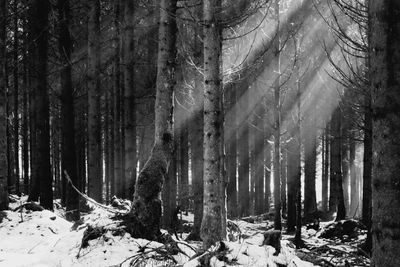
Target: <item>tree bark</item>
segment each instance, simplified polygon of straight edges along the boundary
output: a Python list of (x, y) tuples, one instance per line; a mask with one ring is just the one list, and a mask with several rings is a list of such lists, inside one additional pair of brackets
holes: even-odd
[(341, 114), (340, 107), (337, 107), (334, 112), (332, 116), (331, 127), (332, 134), (331, 155), (331, 170), (330, 168), (331, 176), (331, 192), (329, 204), (330, 212), (337, 212), (336, 220), (343, 220), (346, 214), (344, 202), (343, 188), (342, 179), (342, 172), (341, 168), (342, 163), (341, 144), (342, 137), (341, 136)]
[[(203, 93), (204, 89), (201, 75), (196, 68), (194, 80), (195, 84), (193, 92), (193, 97), (195, 101), (192, 112), (193, 116), (190, 127), (190, 133), (189, 133), (191, 149), (191, 162), (192, 184), (194, 199), (194, 221), (192, 233), (192, 236), (200, 239), (200, 230), (203, 213), (203, 195), (204, 191), (203, 174), (203, 146), (204, 136), (203, 134), (204, 120), (203, 116), (204, 112)], [(196, 32), (195, 36), (194, 47), (196, 55), (196, 62), (198, 67), (203, 67), (203, 51), (201, 42), (198, 36), (202, 36), (202, 28), (196, 23), (195, 32)], [(198, 20), (202, 19), (202, 5), (196, 9), (196, 17)]]
[(223, 222), (223, 210), (225, 207), (221, 197), (223, 184), (222, 170), (221, 151), (222, 134), (221, 130), (223, 121), (221, 121), (222, 103), (222, 90), (220, 72), (222, 45), (222, 31), (219, 19), (221, 4), (221, 0), (205, 0), (204, 3), (204, 69), (204, 209), (203, 218), (201, 226), (201, 237), (203, 241), (203, 247), (208, 248), (216, 242), (220, 240), (224, 239)]
[[(77, 169), (77, 164), (75, 151), (75, 117), (74, 100), (72, 84), (71, 61), (72, 45), (71, 36), (69, 30), (71, 15), (69, 0), (58, 0), (57, 4), (59, 16), (59, 49), (61, 57), (62, 66), (61, 75), (61, 118), (62, 146), (61, 151), (62, 175), (63, 179), (66, 179), (64, 172), (68, 173), (74, 186), (76, 186), (79, 190), (80, 186), (78, 182)], [(79, 195), (68, 182), (66, 192), (66, 219), (76, 221), (80, 219), (79, 208)]]
[[(6, 56), (6, 19), (0, 19), (0, 85), (0, 211), (7, 209), (9, 204), (8, 199), (7, 176), (7, 154), (6, 156), (7, 148), (6, 125), (6, 84), (5, 80), (6, 74), (5, 66)], [(0, 18), (6, 18), (7, 2), (6, 0), (0, 0)]]
[(18, 55), (19, 45), (18, 14), (18, 1), (14, 0), (13, 3), (14, 14), (13, 23), (14, 32), (13, 41), (13, 80), (14, 90), (13, 95), (14, 93), (13, 114), (13, 126), (14, 146), (13, 150), (14, 154), (13, 164), (15, 185), (15, 190), (16, 194), (20, 195), (20, 183), (19, 160), (19, 107), (19, 64)]
[(229, 218), (234, 218), (238, 215), (237, 210), (238, 201), (237, 194), (237, 129), (237, 122), (236, 118), (237, 114), (236, 101), (236, 89), (234, 86), (226, 93), (227, 101), (227, 108), (228, 112), (226, 117), (226, 121), (225, 132), (226, 136), (225, 140), (226, 144), (226, 153), (227, 175), (228, 184), (227, 191), (228, 215)]
[(400, 22), (399, 18), (400, 10), (400, 2), (395, 0), (383, 1), (370, 0), (369, 4), (370, 30), (370, 74), (372, 85), (372, 122), (373, 150), (372, 201), (372, 239), (373, 245), (371, 266), (400, 266), (400, 181), (399, 177), (400, 167), (400, 116), (399, 112), (400, 108)]
[(88, 25), (88, 69), (87, 73), (88, 85), (88, 195), (98, 202), (102, 203), (102, 173), (101, 150), (101, 132), (100, 97), (100, 24), (99, 20), (100, 16), (100, 4), (99, 0), (90, 0), (88, 3), (90, 7)]
[(189, 159), (188, 150), (189, 146), (188, 141), (188, 126), (186, 120), (181, 123), (180, 129), (180, 143), (179, 141), (180, 147), (180, 161), (179, 159), (180, 167), (180, 181), (179, 185), (180, 189), (179, 195), (180, 201), (180, 205), (181, 209), (188, 213), (189, 203)]
[(350, 175), (350, 201), (349, 216), (350, 218), (354, 218), (356, 214), (359, 203), (358, 190), (357, 186), (358, 187), (356, 171), (356, 163), (355, 159), (356, 153), (356, 143), (353, 135), (351, 135), (349, 141), (349, 151), (350, 149), (349, 155)]
[(36, 41), (33, 46), (33, 53), (32, 57), (34, 85), (35, 91), (35, 109), (36, 145), (37, 153), (36, 151), (37, 179), (40, 179), (39, 188), (40, 203), (44, 208), (53, 210), (53, 200), (52, 179), (50, 161), (50, 138), (49, 115), (49, 95), (47, 85), (47, 76), (48, 36), (48, 16), (50, 9), (50, 3), (46, 0), (34, 0), (31, 6), (34, 24), (32, 26), (32, 36)]
[(134, 42), (134, 1), (128, 0), (123, 0), (124, 20), (124, 36), (123, 40), (124, 52), (123, 62), (124, 70), (124, 115), (125, 159), (125, 176), (127, 195), (131, 198), (134, 192), (134, 187), (136, 180), (137, 152), (136, 141), (136, 107), (135, 90), (136, 92), (134, 77), (134, 55), (135, 51)]
[(263, 213), (264, 199), (264, 130), (265, 132), (264, 125), (264, 119), (265, 112), (264, 103), (260, 102), (257, 106), (255, 115), (256, 117), (255, 125), (256, 127), (254, 137), (254, 142), (255, 146), (254, 153), (254, 164), (253, 169), (254, 167), (255, 198), (255, 213), (259, 215)]
[(287, 154), (288, 154), (287, 158), (289, 163), (287, 169), (287, 182), (288, 190), (287, 194), (288, 196), (287, 202), (288, 200), (287, 213), (287, 232), (290, 233), (295, 231), (296, 223), (296, 209), (297, 187), (296, 189), (297, 184), (298, 176), (297, 178), (298, 173), (298, 169), (299, 163), (297, 162), (299, 153), (297, 150), (298, 147), (297, 142), (298, 142), (296, 136), (293, 135), (291, 140), (287, 143)]
[[(282, 230), (281, 219), (281, 171), (280, 173), (281, 168), (280, 164), (281, 160), (280, 135), (280, 108), (281, 110), (280, 96), (280, 39), (279, 34), (275, 35), (274, 48), (274, 66), (276, 75), (274, 83), (274, 146), (273, 162), (274, 192), (274, 206), (275, 210), (274, 223), (274, 230)], [(276, 29), (277, 33), (279, 33), (280, 29), (280, 15), (279, 17), (280, 10), (279, 6), (280, 4), (279, 0), (275, 0), (276, 23), (277, 25)]]
[(269, 135), (269, 131), (266, 130), (264, 133), (264, 161), (265, 169), (264, 167), (265, 185), (265, 194), (264, 199), (265, 199), (263, 212), (267, 213), (270, 211), (270, 207), (271, 187), (271, 170), (272, 166), (271, 161), (271, 145), (269, 144), (269, 140), (270, 136)]
[(330, 130), (329, 123), (327, 123), (325, 128), (323, 140), (324, 140), (324, 160), (322, 168), (323, 168), (322, 185), (322, 211), (327, 213), (328, 209), (328, 190), (329, 174), (330, 154), (330, 137), (329, 139), (330, 134)]
[(114, 20), (115, 34), (114, 39), (115, 47), (114, 70), (114, 78), (113, 95), (114, 115), (113, 119), (114, 147), (114, 175), (115, 179), (113, 184), (111, 186), (111, 190), (112, 194), (119, 197), (123, 197), (122, 177), (122, 155), (121, 150), (122, 146), (121, 123), (121, 67), (120, 68), (121, 51), (120, 26), (121, 22), (120, 9), (121, 1), (119, 0), (114, 2)]
[(158, 62), (155, 111), (155, 143), (149, 159), (139, 174), (136, 184), (133, 203), (131, 212), (139, 221), (139, 226), (136, 232), (142, 237), (153, 240), (160, 236), (161, 209), (162, 205), (160, 195), (165, 178), (168, 174), (168, 168), (171, 162), (174, 147), (173, 128), (173, 94), (176, 82), (175, 76), (176, 54), (176, 20), (177, 0), (162, 0), (160, 3), (159, 46), (158, 51)]
[(304, 183), (304, 214), (308, 215), (312, 214), (317, 211), (316, 194), (315, 182), (316, 178), (316, 142), (316, 130), (315, 119), (310, 114), (309, 118), (307, 130), (303, 132), (304, 138), (304, 149), (305, 157), (304, 170), (305, 174)]
[[(238, 170), (239, 192), (239, 217), (249, 216), (250, 206), (249, 183), (249, 125), (246, 116), (243, 121), (238, 122), (238, 140), (242, 140), (238, 144)], [(248, 114), (247, 110), (249, 109), (249, 94), (245, 89), (240, 91), (241, 97), (238, 96), (240, 105), (240, 110), (246, 114)]]

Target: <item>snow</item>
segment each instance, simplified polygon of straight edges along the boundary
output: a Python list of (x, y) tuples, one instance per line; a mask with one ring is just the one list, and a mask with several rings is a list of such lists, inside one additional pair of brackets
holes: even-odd
[[(89, 213), (82, 214), (81, 225), (74, 225), (64, 219), (65, 212), (61, 207), (53, 211), (28, 211), (24, 209), (20, 211), (6, 211), (0, 214), (0, 266), (10, 267), (29, 266), (33, 267), (52, 266), (129, 266), (131, 260), (136, 260), (135, 266), (167, 266), (168, 258), (153, 259), (157, 255), (168, 252), (163, 244), (143, 239), (135, 239), (126, 233), (122, 235), (113, 235), (112, 231), (108, 231), (100, 237), (89, 241), (89, 246), (81, 248), (82, 238), (89, 225), (102, 227), (106, 229), (115, 229), (118, 222), (109, 218), (113, 214), (99, 206)], [(263, 245), (263, 233), (272, 227), (272, 223), (267, 221), (252, 223), (240, 220), (236, 220), (232, 222), (240, 227), (242, 238), (234, 242), (224, 242), (227, 249), (223, 258), (215, 256), (211, 257), (210, 265), (215, 267), (231, 265), (240, 266), (265, 266), (274, 267), (280, 264), (291, 267), (310, 267), (315, 265), (304, 260), (312, 261), (310, 257), (317, 255), (336, 264), (343, 262), (337, 255), (354, 255), (356, 243), (361, 241), (357, 238), (350, 243), (342, 244), (320, 238), (315, 230), (303, 230), (303, 238), (311, 248), (307, 249), (296, 250), (292, 242), (288, 240), (291, 236), (283, 235), (281, 243), (281, 253), (274, 255), (275, 251), (273, 247)], [(195, 253), (201, 246), (201, 242), (190, 242), (178, 241), (178, 247), (184, 252), (169, 256), (175, 260), (176, 265), (188, 267), (199, 266), (199, 261), (202, 255), (194, 258)], [(193, 222), (193, 214), (190, 213), (182, 218), (189, 223)], [(205, 253), (212, 251), (218, 253), (219, 245), (215, 245)], [(12, 204), (11, 208), (14, 209), (21, 204), (22, 200)]]

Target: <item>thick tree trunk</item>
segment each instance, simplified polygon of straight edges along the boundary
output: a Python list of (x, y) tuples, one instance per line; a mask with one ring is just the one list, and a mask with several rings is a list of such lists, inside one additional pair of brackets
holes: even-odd
[(32, 21), (35, 23), (31, 26), (33, 27), (32, 36), (36, 41), (34, 45), (32, 58), (35, 93), (35, 109), (36, 145), (37, 153), (36, 151), (37, 179), (40, 179), (39, 188), (40, 203), (44, 208), (52, 210), (53, 208), (53, 200), (52, 179), (50, 161), (50, 139), (49, 116), (49, 97), (47, 85), (47, 66), (48, 44), (48, 16), (50, 9), (50, 3), (46, 0), (35, 0), (32, 4)]
[(341, 220), (345, 218), (346, 213), (345, 209), (344, 200), (342, 180), (342, 173), (341, 166), (342, 168), (341, 141), (342, 140), (341, 133), (341, 112), (339, 106), (334, 112), (332, 117), (331, 126), (332, 135), (331, 154), (331, 170), (330, 168), (331, 176), (331, 194), (329, 204), (330, 212), (337, 212), (336, 220)]
[(88, 25), (88, 69), (87, 73), (88, 85), (88, 195), (97, 201), (102, 203), (102, 173), (101, 150), (101, 132), (100, 97), (100, 21), (100, 4), (99, 0), (90, 0), (88, 3), (90, 7)]
[(373, 122), (372, 126), (373, 140), (372, 210), (372, 238), (373, 242), (371, 266), (400, 266), (400, 180), (399, 176), (400, 168), (400, 115), (399, 111), (400, 107), (400, 22), (399, 18), (400, 10), (400, 2), (395, 0), (385, 1), (377, 1), (371, 0), (369, 8), (370, 22), (370, 58), (371, 66), (370, 75), (372, 83), (372, 96), (373, 102), (372, 106)]
[(168, 174), (168, 168), (171, 162), (174, 147), (173, 130), (173, 93), (176, 82), (175, 75), (176, 53), (176, 18), (177, 0), (162, 0), (160, 3), (159, 46), (158, 51), (158, 56), (157, 87), (155, 109), (155, 143), (149, 159), (139, 174), (136, 184), (133, 203), (131, 213), (140, 221), (136, 232), (140, 236), (149, 239), (156, 239), (160, 234), (161, 210), (162, 204), (160, 199), (160, 195), (165, 178)]
[(133, 196), (136, 179), (137, 152), (136, 143), (136, 106), (135, 91), (136, 91), (134, 79), (134, 25), (134, 1), (128, 0), (123, 0), (124, 20), (124, 34), (123, 43), (124, 55), (123, 59), (124, 73), (124, 132), (125, 142), (124, 140), (125, 148), (125, 174), (126, 188), (129, 198)]
[[(6, 19), (0, 19), (0, 211), (8, 208), (8, 204), (7, 177), (7, 157), (6, 153), (7, 149), (6, 124), (6, 84), (5, 80), (6, 74), (5, 66), (6, 52)], [(7, 0), (0, 0), (0, 18), (6, 18)]]
[[(192, 184), (194, 200), (194, 221), (192, 233), (192, 237), (200, 238), (200, 230), (203, 213), (203, 195), (204, 191), (203, 174), (203, 148), (204, 134), (203, 136), (204, 118), (203, 87), (202, 76), (196, 68), (194, 80), (195, 84), (193, 92), (193, 97), (195, 101), (192, 112), (193, 119), (191, 120), (189, 138), (190, 136), (191, 154), (191, 164)], [(202, 67), (203, 65), (203, 50), (200, 38), (195, 38), (194, 44), (196, 55), (196, 60), (197, 66)], [(202, 17), (202, 8), (201, 6), (196, 9), (196, 18), (200, 20)], [(197, 24), (195, 28), (196, 36), (202, 36), (202, 28)]]
[[(78, 183), (77, 168), (77, 164), (75, 150), (75, 115), (73, 92), (72, 82), (71, 63), (72, 44), (69, 30), (71, 15), (69, 0), (58, 0), (57, 4), (59, 16), (59, 49), (61, 57), (62, 66), (61, 75), (61, 128), (62, 136), (61, 151), (62, 175), (63, 179), (67, 179), (65, 176), (67, 172), (74, 186), (80, 189), (80, 184)], [(76, 221), (80, 219), (79, 208), (79, 196), (68, 182), (66, 192), (66, 219)]]
[(364, 128), (364, 138), (363, 142), (364, 148), (363, 163), (363, 167), (362, 206), (362, 221), (369, 229), (371, 225), (372, 193), (372, 166), (373, 146), (372, 119), (371, 100), (371, 93), (367, 91), (365, 97), (364, 107), (365, 109), (364, 119), (365, 123)]
[(224, 239), (223, 222), (223, 210), (225, 207), (221, 197), (223, 184), (224, 182), (222, 177), (221, 144), (223, 136), (221, 131), (223, 121), (221, 121), (222, 103), (222, 90), (220, 73), (222, 32), (219, 20), (219, 11), (221, 8), (221, 0), (204, 0), (204, 87), (204, 212), (201, 227), (201, 237), (203, 241), (203, 247), (208, 248), (216, 242), (220, 240)]

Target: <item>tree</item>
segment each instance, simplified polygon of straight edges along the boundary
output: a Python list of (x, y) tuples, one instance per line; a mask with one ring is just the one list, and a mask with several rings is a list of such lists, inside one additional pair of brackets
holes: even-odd
[(225, 207), (221, 199), (223, 184), (222, 169), (223, 167), (221, 159), (222, 125), (221, 117), (222, 109), (222, 92), (220, 70), (220, 64), (222, 48), (222, 29), (220, 25), (221, 0), (204, 0), (204, 21), (204, 120), (204, 205), (203, 218), (201, 226), (201, 237), (203, 241), (203, 247), (207, 248), (225, 237), (223, 226), (223, 210)]
[(35, 115), (35, 121), (36, 135), (35, 140), (36, 158), (35, 162), (36, 166), (36, 177), (39, 189), (40, 204), (47, 209), (53, 210), (53, 200), (52, 179), (50, 161), (50, 139), (49, 116), (49, 99), (47, 77), (48, 65), (47, 61), (48, 57), (48, 29), (49, 27), (48, 16), (50, 9), (50, 3), (46, 0), (36, 0), (31, 3), (32, 19), (32, 36), (36, 41), (33, 45), (32, 63), (33, 67), (32, 69), (33, 73), (36, 108)]
[(274, 228), (277, 230), (281, 230), (282, 227), (281, 222), (281, 170), (280, 162), (281, 158), (280, 137), (281, 133), (280, 120), (281, 98), (280, 93), (281, 86), (280, 81), (280, 43), (279, 39), (280, 21), (279, 14), (280, 10), (279, 7), (280, 3), (279, 0), (275, 0), (276, 24), (277, 22), (276, 32), (277, 30), (277, 36), (275, 36), (274, 47), (274, 64), (276, 76), (274, 84), (274, 133), (273, 131), (274, 140), (273, 169), (274, 171), (273, 175), (274, 179), (274, 205), (275, 209), (274, 224)]
[[(194, 199), (194, 220), (192, 236), (199, 240), (200, 237), (200, 230), (203, 213), (203, 194), (204, 190), (203, 175), (203, 145), (204, 137), (203, 133), (204, 121), (203, 93), (204, 89), (203, 86), (202, 77), (196, 67), (194, 79), (193, 99), (194, 97), (193, 114), (194, 114), (190, 125), (189, 134), (191, 150), (191, 162), (192, 184)], [(195, 28), (194, 52), (195, 54), (196, 66), (201, 67), (203, 66), (203, 53), (202, 44), (199, 37), (202, 36), (202, 28), (199, 22), (202, 18), (202, 7), (200, 4), (195, 13), (197, 22)]]
[[(63, 66), (60, 74), (61, 88), (61, 124), (62, 141), (61, 146), (62, 176), (64, 180), (67, 173), (70, 177), (72, 182), (78, 189), (81, 185), (78, 183), (75, 138), (75, 117), (74, 100), (72, 84), (72, 73), (71, 60), (72, 46), (71, 35), (69, 30), (71, 15), (70, 5), (69, 0), (58, 0), (57, 4), (59, 19), (59, 49), (62, 65)], [(66, 193), (66, 215), (67, 219), (76, 221), (80, 219), (79, 208), (79, 196), (68, 182)]]
[(13, 10), (14, 14), (13, 23), (14, 32), (13, 39), (13, 75), (14, 95), (13, 99), (14, 103), (13, 112), (13, 131), (14, 140), (13, 154), (14, 152), (13, 159), (13, 165), (15, 180), (15, 190), (18, 195), (20, 194), (20, 184), (19, 161), (19, 108), (19, 61), (18, 57), (19, 49), (19, 41), (18, 8), (18, 1), (14, 0), (13, 3)]
[(336, 220), (340, 220), (344, 219), (346, 214), (344, 202), (341, 165), (342, 164), (341, 145), (341, 112), (340, 107), (337, 107), (334, 112), (332, 116), (331, 125), (332, 138), (331, 147), (331, 161), (330, 176), (331, 180), (330, 187), (331, 188), (329, 202), (329, 212), (337, 212)]
[(317, 131), (316, 126), (315, 119), (313, 114), (309, 114), (307, 122), (307, 131), (303, 131), (304, 139), (304, 151), (305, 157), (304, 170), (305, 174), (304, 181), (304, 214), (307, 215), (312, 214), (317, 210), (315, 182), (316, 178), (316, 159), (317, 161), (316, 144), (317, 139), (316, 134)]
[(370, 29), (370, 74), (372, 85), (372, 106), (373, 122), (372, 126), (373, 140), (373, 164), (372, 187), (372, 235), (373, 245), (371, 266), (400, 266), (400, 198), (400, 180), (398, 175), (400, 170), (400, 141), (400, 64), (400, 22), (399, 18), (400, 10), (400, 2), (392, 0), (388, 1), (382, 1), (370, 0), (369, 5)]
[[(123, 35), (124, 33), (123, 44), (124, 54), (123, 58), (124, 78), (124, 116), (125, 158), (125, 182), (126, 180), (130, 198), (133, 194), (134, 186), (136, 179), (137, 152), (136, 143), (136, 108), (134, 72), (134, 54), (135, 50), (134, 45), (134, 1), (128, 0), (122, 0), (124, 13), (123, 19), (124, 23), (124, 28)], [(122, 195), (126, 195), (124, 191)]]
[(176, 20), (177, 0), (161, 0), (160, 5), (159, 44), (158, 50), (156, 95), (155, 112), (155, 142), (150, 157), (140, 172), (136, 182), (134, 197), (131, 213), (139, 220), (139, 226), (136, 230), (139, 235), (145, 238), (153, 240), (160, 236), (161, 209), (162, 205), (160, 195), (165, 177), (168, 177), (168, 169), (172, 158), (174, 142), (173, 133), (173, 94), (176, 82), (175, 78), (176, 52)]
[(0, 0), (0, 17), (3, 19), (0, 19), (0, 211), (8, 208), (7, 178), (7, 154), (6, 156), (7, 149), (6, 126), (6, 109), (5, 105), (6, 101), (6, 82), (5, 84), (6, 74), (5, 64), (6, 56), (6, 20), (3, 18), (6, 18), (7, 0)]
[(100, 203), (102, 200), (102, 180), (101, 147), (101, 129), (100, 106), (100, 26), (99, 18), (100, 16), (100, 4), (99, 0), (90, 0), (89, 3), (90, 8), (89, 12), (88, 29), (88, 68), (87, 72), (88, 86), (88, 195)]

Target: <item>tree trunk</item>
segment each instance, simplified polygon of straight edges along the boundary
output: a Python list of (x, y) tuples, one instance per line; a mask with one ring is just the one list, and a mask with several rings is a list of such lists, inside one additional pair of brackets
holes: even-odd
[(296, 221), (296, 206), (297, 190), (296, 185), (297, 187), (298, 173), (298, 166), (301, 164), (297, 162), (299, 153), (297, 150), (298, 146), (297, 143), (298, 141), (296, 136), (294, 135), (287, 145), (287, 158), (289, 163), (287, 170), (287, 181), (288, 191), (287, 193), (288, 197), (287, 202), (288, 200), (287, 213), (287, 232), (290, 233), (295, 231)]
[[(73, 91), (72, 83), (71, 62), (72, 45), (71, 36), (69, 30), (71, 15), (69, 0), (58, 0), (57, 4), (59, 16), (59, 49), (61, 57), (62, 66), (61, 75), (61, 127), (62, 139), (61, 156), (62, 170), (61, 174), (63, 179), (67, 179), (64, 176), (68, 173), (74, 186), (81, 188), (78, 182), (77, 169), (77, 164), (75, 150), (75, 115)], [(66, 192), (66, 219), (76, 221), (80, 219), (79, 208), (79, 195), (68, 182)]]
[(327, 123), (325, 128), (323, 140), (324, 140), (324, 160), (322, 168), (323, 168), (322, 185), (322, 211), (327, 213), (328, 209), (328, 188), (329, 176), (329, 172), (330, 156), (329, 158), (330, 152), (330, 137), (329, 139), (330, 132), (329, 123)]
[(122, 145), (121, 126), (121, 80), (120, 60), (121, 56), (120, 25), (121, 21), (120, 10), (120, 0), (114, 2), (114, 6), (115, 18), (114, 25), (115, 29), (116, 27), (114, 40), (115, 44), (114, 72), (113, 100), (114, 108), (113, 128), (114, 136), (114, 174), (115, 180), (111, 187), (111, 192), (115, 195), (119, 197), (123, 197), (122, 178), (122, 158), (121, 149)]
[(342, 164), (341, 145), (341, 114), (340, 107), (337, 107), (334, 112), (332, 116), (331, 127), (332, 134), (331, 155), (331, 170), (330, 168), (331, 176), (331, 192), (329, 204), (330, 212), (337, 212), (336, 220), (340, 220), (344, 219), (346, 214), (344, 202), (344, 197), (343, 192), (341, 164)]
[(364, 119), (365, 123), (364, 128), (364, 138), (363, 143), (364, 149), (363, 162), (363, 166), (362, 205), (362, 221), (369, 230), (371, 225), (372, 199), (372, 169), (373, 143), (372, 120), (372, 113), (371, 104), (372, 104), (370, 92), (366, 91), (364, 106), (365, 110)]
[[(6, 153), (7, 149), (6, 124), (6, 109), (5, 105), (6, 101), (6, 85), (5, 81), (6, 73), (5, 67), (6, 57), (6, 19), (0, 19), (0, 84), (0, 211), (8, 208), (7, 174), (7, 157)], [(6, 18), (7, 0), (0, 0), (0, 18)]]
[(271, 145), (269, 144), (269, 140), (270, 136), (268, 131), (264, 131), (264, 161), (265, 169), (264, 167), (265, 185), (265, 194), (264, 199), (265, 199), (263, 212), (267, 213), (270, 211), (270, 207), (271, 187), (271, 170), (272, 166), (271, 161)]
[(216, 242), (224, 238), (223, 223), (223, 210), (225, 207), (221, 200), (222, 189), (224, 181), (222, 177), (221, 144), (223, 136), (221, 132), (223, 120), (221, 122), (222, 102), (222, 89), (220, 72), (222, 31), (219, 19), (219, 11), (221, 8), (221, 0), (205, 0), (204, 3), (204, 69), (204, 212), (201, 227), (201, 237), (203, 241), (203, 247), (208, 248)]
[(14, 16), (13, 21), (14, 25), (13, 26), (14, 30), (13, 43), (13, 80), (14, 90), (13, 95), (14, 93), (13, 114), (13, 126), (14, 146), (13, 150), (14, 154), (13, 164), (15, 184), (15, 190), (16, 194), (20, 195), (20, 183), (19, 160), (19, 107), (18, 109), (19, 103), (19, 62), (18, 58), (19, 42), (18, 37), (19, 39), (18, 20), (18, 0), (13, 1)]
[[(189, 137), (191, 138), (190, 142), (191, 150), (191, 163), (192, 184), (194, 200), (194, 221), (192, 233), (192, 236), (200, 240), (200, 230), (203, 213), (203, 195), (204, 191), (203, 174), (203, 145), (204, 137), (203, 132), (204, 122), (203, 113), (204, 115), (203, 93), (204, 89), (202, 79), (203, 77), (196, 68), (194, 79), (195, 84), (193, 92), (193, 97), (195, 102), (192, 110), (193, 118), (191, 121)], [(194, 47), (196, 55), (196, 63), (199, 68), (203, 68), (203, 51), (200, 36), (202, 36), (202, 27), (196, 23), (195, 31), (195, 35), (196, 37), (194, 43)], [(200, 20), (202, 17), (202, 6), (196, 8), (196, 18)]]
[[(22, 120), (22, 126), (21, 130), (22, 134), (22, 155), (23, 171), (23, 175), (24, 187), (23, 192), (27, 195), (29, 191), (29, 151), (29, 140), (28, 129), (29, 125), (28, 102), (29, 89), (28, 78), (28, 65), (27, 67), (28, 56), (27, 45), (24, 46), (25, 51), (23, 55), (23, 68), (24, 72), (23, 77), (23, 96), (22, 103), (23, 101)], [(28, 42), (26, 37), (24, 42)]]
[[(296, 135), (297, 132), (297, 137), (295, 137), (296, 140), (294, 156), (294, 163), (296, 170), (295, 178), (296, 198), (296, 229), (294, 243), (298, 249), (303, 246), (303, 242), (301, 237), (302, 217), (302, 208), (301, 185), (301, 127), (301, 116), (302, 118), (301, 109), (301, 101), (297, 101), (297, 122), (294, 131)], [(297, 94), (297, 99), (300, 100), (301, 98), (301, 84), (299, 71), (299, 67), (296, 67), (297, 81), (296, 80)]]
[(281, 162), (281, 199), (282, 215), (285, 219), (286, 218), (287, 210), (287, 188), (286, 190), (287, 184), (287, 152), (286, 143), (284, 143), (284, 145), (281, 150), (281, 157), (282, 155)]
[(99, 20), (100, 14), (100, 0), (90, 0), (88, 3), (90, 7), (88, 25), (88, 68), (87, 72), (88, 86), (88, 195), (98, 202), (102, 203), (102, 173), (101, 150), (101, 132), (100, 97), (100, 24)]
[(230, 90), (226, 92), (227, 102), (227, 111), (225, 130), (226, 153), (227, 175), (228, 184), (227, 191), (228, 215), (229, 218), (234, 218), (238, 215), (237, 210), (238, 205), (237, 190), (237, 174), (236, 176), (237, 168), (237, 122), (236, 118), (237, 114), (236, 101), (236, 89), (233, 85)]
[(359, 203), (358, 190), (357, 186), (358, 187), (356, 171), (356, 163), (355, 159), (356, 153), (356, 143), (353, 135), (351, 135), (349, 141), (350, 141), (349, 148), (350, 152), (349, 155), (350, 175), (349, 173), (350, 179), (350, 206), (349, 211), (350, 209), (349, 216), (351, 218), (355, 218)]
[(369, 4), (370, 26), (370, 59), (371, 65), (370, 74), (372, 85), (372, 107), (373, 159), (372, 192), (372, 235), (373, 245), (371, 266), (400, 266), (400, 181), (399, 177), (400, 167), (400, 158), (399, 154), (400, 148), (400, 116), (399, 112), (400, 102), (400, 53), (400, 1), (377, 1), (371, 0)]
[[(348, 122), (344, 122), (343, 125), (344, 123), (342, 130), (342, 140), (341, 144), (342, 158), (342, 164), (343, 182), (342, 184), (343, 188), (344, 200), (346, 212), (347, 216), (349, 212), (349, 149), (348, 134), (349, 136)], [(345, 116), (342, 116), (342, 119), (345, 120)]]
[[(238, 129), (238, 140), (241, 140), (238, 143), (238, 171), (239, 193), (239, 217), (249, 216), (250, 206), (249, 183), (249, 124), (245, 115), (245, 119), (239, 122)], [(246, 114), (249, 107), (249, 93), (245, 90), (241, 89), (241, 96), (238, 96), (239, 101), (240, 105), (240, 110)]]
[(49, 97), (47, 85), (48, 28), (48, 16), (50, 9), (50, 3), (46, 0), (34, 0), (31, 7), (33, 12), (32, 36), (36, 41), (34, 44), (32, 57), (34, 85), (35, 89), (35, 104), (36, 150), (37, 179), (40, 179), (39, 188), (40, 203), (44, 208), (52, 210), (53, 208), (53, 200), (52, 179), (50, 161), (50, 139), (49, 116)]
[(188, 166), (189, 168), (188, 141), (188, 127), (185, 119), (180, 126), (180, 154), (180, 182), (179, 186), (180, 190), (179, 189), (180, 205), (181, 209), (187, 213), (189, 206), (189, 176), (188, 178), (189, 173)]
[(124, 116), (125, 158), (125, 180), (129, 198), (133, 196), (136, 179), (137, 152), (136, 143), (136, 106), (135, 91), (136, 91), (134, 79), (134, 29), (134, 1), (128, 0), (123, 0), (124, 20), (124, 34), (123, 43), (124, 55), (123, 59), (124, 73)]
[(304, 214), (307, 215), (313, 214), (317, 210), (315, 182), (316, 178), (316, 142), (316, 130), (315, 119), (311, 115), (309, 119), (308, 124), (307, 130), (303, 131), (304, 139), (304, 147), (305, 159), (304, 170), (305, 174), (304, 183)]
[[(279, 34), (276, 33), (274, 44), (274, 66), (276, 75), (274, 83), (274, 145), (273, 164), (274, 190), (274, 205), (275, 209), (274, 224), (274, 230), (282, 230), (281, 219), (281, 175), (280, 168), (281, 170), (280, 162), (281, 158), (280, 137), (280, 108), (281, 110), (280, 96), (280, 39)], [(280, 10), (279, 6), (280, 4), (279, 0), (275, 0), (276, 23), (277, 25), (276, 29), (277, 33), (279, 33), (280, 29), (279, 14)]]
[(173, 128), (173, 93), (176, 82), (175, 75), (176, 53), (176, 18), (177, 0), (162, 0), (160, 3), (159, 46), (158, 53), (157, 87), (155, 109), (155, 143), (149, 159), (139, 174), (136, 184), (133, 203), (131, 212), (140, 222), (137, 232), (139, 236), (152, 240), (157, 238), (160, 234), (161, 210), (162, 204), (160, 199), (160, 195), (165, 178), (168, 174), (168, 167), (171, 162), (174, 147)]
[(264, 199), (264, 130), (265, 132), (264, 125), (264, 113), (265, 115), (264, 103), (260, 102), (262, 103), (258, 103), (255, 114), (256, 118), (255, 124), (256, 126), (254, 137), (254, 142), (255, 146), (254, 153), (254, 164), (253, 169), (254, 167), (255, 197), (255, 213), (258, 215), (263, 213)]

